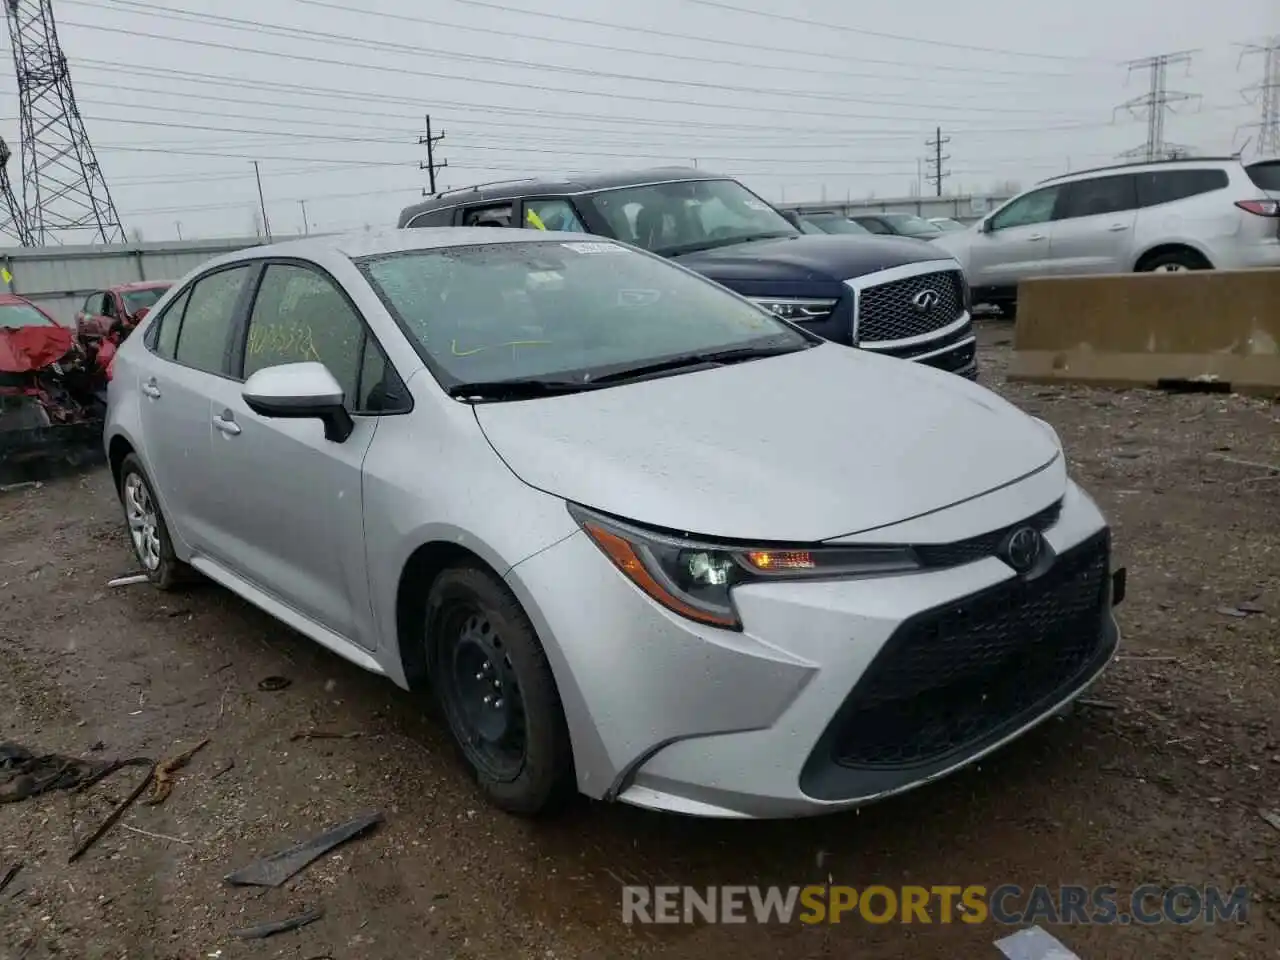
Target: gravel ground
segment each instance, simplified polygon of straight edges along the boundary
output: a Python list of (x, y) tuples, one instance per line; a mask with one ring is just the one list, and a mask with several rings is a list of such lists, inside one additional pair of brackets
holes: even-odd
[[(26, 864), (0, 898), (0, 958), (405, 958), (840, 957), (956, 960), (997, 956), (991, 942), (1008, 931), (990, 925), (687, 926), (630, 928), (621, 923), (619, 882), (691, 884), (1113, 884), (1125, 891), (1142, 883), (1247, 884), (1254, 890), (1247, 924), (1211, 927), (1054, 926), (1051, 931), (1087, 960), (1280, 957), (1280, 832), (1259, 814), (1280, 806), (1280, 476), (1250, 464), (1280, 464), (1280, 406), (1232, 396), (1160, 394), (1004, 384), (1010, 330), (997, 324), (983, 328), (985, 381), (1060, 430), (1074, 469), (1114, 521), (1118, 560), (1130, 569), (1121, 656), (1082, 706), (972, 769), (904, 797), (847, 815), (781, 824), (702, 822), (583, 802), (557, 823), (533, 825), (490, 812), (460, 771), (439, 727), (416, 698), (347, 664), (211, 584), (168, 596), (143, 586), (107, 589), (106, 580), (132, 570), (118, 507), (102, 470), (0, 495), (0, 736), (43, 751), (90, 757), (167, 757), (209, 737), (162, 806), (136, 806), (84, 858), (69, 866), (67, 854), (128, 792), (138, 773), (123, 771), (82, 796), (62, 794), (0, 806), (0, 866)], [(387, 822), (275, 889), (230, 888), (225, 873), (367, 809), (382, 810)], [(250, 942), (231, 939), (231, 931), (313, 908), (326, 915), (301, 931)], [(313, 729), (362, 735), (352, 739), (292, 740), (290, 735)], [(293, 681), (284, 691), (262, 692), (257, 683), (273, 674)]]

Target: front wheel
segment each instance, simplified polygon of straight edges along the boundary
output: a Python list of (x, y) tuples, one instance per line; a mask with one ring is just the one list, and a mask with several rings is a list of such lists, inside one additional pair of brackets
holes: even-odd
[(495, 805), (511, 813), (532, 816), (556, 812), (573, 794), (576, 782), (568, 730), (550, 666), (527, 615), (503, 583), (488, 572), (472, 567), (446, 569), (434, 582), (427, 599), (425, 634), (432, 685), (456, 744), (481, 788)]

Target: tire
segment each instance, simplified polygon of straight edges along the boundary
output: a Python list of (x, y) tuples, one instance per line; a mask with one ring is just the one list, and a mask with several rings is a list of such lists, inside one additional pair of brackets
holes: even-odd
[(504, 811), (524, 817), (556, 814), (576, 792), (576, 779), (568, 730), (555, 681), (545, 654), (528, 617), (505, 585), (489, 572), (469, 566), (448, 568), (436, 578), (427, 596), (424, 639), (433, 692), (463, 760), (490, 801)]
[(1191, 270), (1201, 270), (1212, 269), (1211, 265), (1198, 253), (1189, 249), (1166, 252), (1150, 258), (1141, 263), (1136, 272), (1179, 272)]
[[(165, 520), (157, 502), (151, 485), (136, 455), (131, 453), (121, 463), (119, 492), (134, 555), (152, 584), (164, 591), (172, 590), (187, 579), (188, 568), (175, 555)], [(146, 520), (149, 509), (151, 521)]]

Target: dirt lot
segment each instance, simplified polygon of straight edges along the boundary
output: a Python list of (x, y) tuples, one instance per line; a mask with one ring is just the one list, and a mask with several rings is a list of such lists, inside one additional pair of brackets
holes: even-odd
[[(415, 698), (347, 664), (212, 585), (167, 597), (146, 586), (107, 589), (106, 580), (133, 570), (118, 509), (102, 471), (0, 496), (0, 738), (75, 756), (161, 758), (209, 738), (161, 806), (136, 806), (81, 861), (67, 865), (68, 853), (128, 791), (138, 772), (123, 771), (83, 796), (57, 795), (0, 806), (0, 877), (11, 862), (26, 864), (0, 899), (0, 958), (406, 958), (837, 957), (951, 959), (995, 957), (996, 926), (774, 926), (628, 927), (621, 924), (619, 883), (1024, 884), (1249, 884), (1254, 892), (1247, 924), (1212, 927), (1051, 927), (1083, 959), (1280, 958), (1280, 832), (1259, 815), (1280, 805), (1280, 476), (1239, 461), (1280, 465), (1280, 407), (1241, 398), (1004, 385), (1008, 328), (986, 327), (986, 381), (1061, 431), (1075, 470), (1114, 521), (1119, 561), (1130, 568), (1122, 655), (1090, 697), (1100, 702), (1051, 723), (974, 770), (859, 813), (796, 823), (699, 822), (584, 802), (558, 823), (533, 825), (491, 813), (461, 774), (439, 728)], [(227, 872), (366, 809), (383, 810), (387, 822), (272, 891), (228, 887)], [(322, 906), (326, 916), (301, 931), (255, 942), (230, 939), (232, 930), (294, 914)], [(290, 740), (310, 729), (363, 734), (357, 739)], [(291, 678), (288, 689), (264, 693), (257, 683), (271, 674)]]

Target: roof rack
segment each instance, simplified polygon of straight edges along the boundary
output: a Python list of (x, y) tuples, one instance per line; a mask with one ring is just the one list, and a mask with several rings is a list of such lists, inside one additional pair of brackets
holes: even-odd
[(1242, 156), (1238, 153), (1230, 156), (1184, 156), (1146, 160), (1133, 160), (1115, 164), (1080, 170), (1071, 171), (1041, 180), (1039, 183), (1044, 184), (1070, 177), (1112, 170), (1119, 170), (1137, 166), (1185, 163), (1203, 163), (1240, 161)]
[(435, 198), (447, 196), (459, 193), (479, 191), (481, 188), (509, 184), (532, 182), (538, 179), (531, 177), (491, 181), (439, 191), (433, 194), (424, 190), (424, 196)]

